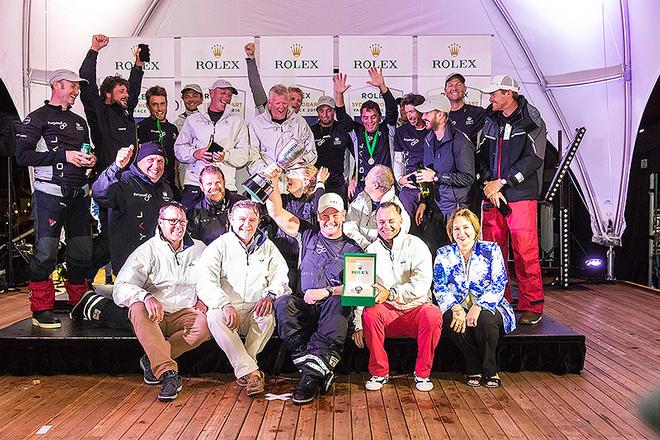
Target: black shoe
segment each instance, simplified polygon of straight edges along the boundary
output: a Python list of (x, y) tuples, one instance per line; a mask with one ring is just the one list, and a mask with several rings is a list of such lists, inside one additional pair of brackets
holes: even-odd
[(177, 372), (172, 370), (169, 370), (162, 374), (162, 385), (158, 397), (159, 400), (165, 402), (173, 400), (177, 398), (178, 394), (182, 389), (182, 378)]
[(146, 354), (141, 357), (139, 364), (143, 371), (143, 375), (144, 383), (150, 385), (155, 385), (163, 383), (163, 380), (156, 378), (152, 371), (151, 367), (150, 362)]
[(71, 320), (75, 322), (79, 322), (86, 319), (84, 313), (85, 308), (90, 301), (96, 296), (98, 296), (93, 288), (86, 291), (79, 301), (73, 306), (69, 315)]
[(539, 323), (542, 319), (542, 314), (533, 312), (531, 311), (523, 311), (523, 312), (519, 321), (520, 324), (527, 325), (535, 325)]
[(314, 377), (304, 374), (300, 380), (293, 394), (292, 399), (294, 403), (299, 405), (309, 403), (313, 401), (318, 393), (320, 388), (321, 382), (319, 378)]
[(40, 311), (33, 312), (32, 319), (32, 325), (38, 327), (48, 329), (52, 329), (61, 328), (61, 322), (55, 315), (52, 310), (46, 310)]
[(321, 383), (320, 392), (322, 395), (327, 394), (332, 386), (333, 382), (334, 382), (335, 376), (334, 372), (331, 371), (329, 374), (324, 377)]

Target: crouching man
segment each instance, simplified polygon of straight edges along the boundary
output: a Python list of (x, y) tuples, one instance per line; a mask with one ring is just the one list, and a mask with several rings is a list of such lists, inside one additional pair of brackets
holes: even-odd
[(206, 317), (203, 312), (206, 308), (198, 299), (195, 290), (198, 273), (197, 262), (205, 248), (204, 244), (186, 235), (187, 220), (184, 206), (177, 202), (168, 202), (160, 209), (156, 235), (137, 248), (127, 259), (117, 277), (113, 291), (113, 299), (117, 305), (129, 308), (129, 319), (136, 335), (146, 354), (139, 362), (144, 372), (144, 382), (151, 385), (162, 384), (158, 399), (162, 401), (174, 400), (182, 388), (182, 382), (175, 359), (183, 353), (193, 349), (210, 338)]
[[(227, 356), (234, 369), (238, 384), (246, 388), (247, 396), (255, 395), (264, 391), (264, 374), (258, 369), (256, 356), (265, 346), (275, 329), (275, 320), (273, 312), (273, 303), (279, 296), (291, 293), (288, 284), (288, 267), (282, 255), (271, 241), (257, 229), (259, 222), (259, 206), (248, 199), (235, 202), (229, 214), (230, 230), (212, 242), (203, 253), (198, 265), (199, 277), (197, 289), (200, 298), (208, 307), (207, 318), (210, 331), (217, 343)], [(240, 338), (241, 334), (246, 337), (244, 345)]]
[(364, 385), (367, 390), (380, 390), (389, 379), (389, 366), (388, 357), (384, 347), (385, 337), (409, 337), (417, 340), (418, 351), (414, 375), (416, 388), (421, 391), (430, 391), (433, 387), (430, 376), (435, 350), (440, 338), (442, 326), (442, 314), (430, 301), (430, 290), (433, 277), (432, 258), (427, 245), (419, 238), (402, 231), (402, 210), (398, 203), (386, 202), (381, 204), (375, 215), (378, 229), (378, 239), (367, 247), (367, 252), (376, 254), (377, 294), (374, 306), (356, 309), (354, 341), (358, 347), (364, 347), (365, 340), (370, 353), (368, 369), (373, 377)]

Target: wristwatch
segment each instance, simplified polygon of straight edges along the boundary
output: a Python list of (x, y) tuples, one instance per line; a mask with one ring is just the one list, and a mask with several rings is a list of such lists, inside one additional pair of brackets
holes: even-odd
[(507, 181), (506, 179), (502, 178), (501, 180), (500, 178), (500, 183), (504, 186), (506, 186), (508, 182)]
[(274, 302), (277, 298), (276, 294), (274, 292), (270, 291), (268, 291), (266, 295), (266, 297), (270, 299)]
[(331, 296), (334, 294), (334, 288), (331, 286), (326, 286), (326, 289), (330, 297)]
[(394, 301), (398, 295), (397, 291), (393, 288), (389, 289), (389, 293), (390, 292), (388, 297), (388, 301)]

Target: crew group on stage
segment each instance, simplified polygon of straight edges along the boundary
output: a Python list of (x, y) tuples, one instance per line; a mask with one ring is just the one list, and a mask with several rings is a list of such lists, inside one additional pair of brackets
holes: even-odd
[[(536, 220), (537, 200), (540, 190), (547, 129), (539, 113), (519, 92), (519, 84), (509, 75), (495, 76), (484, 93), (491, 95), (488, 109), (465, 104), (466, 80), (459, 72), (446, 77), (443, 95), (425, 97), (411, 93), (395, 100), (380, 70), (370, 69), (368, 83), (379, 90), (385, 103), (385, 113), (375, 101), (365, 101), (357, 122), (346, 111), (343, 94), (350, 88), (346, 74), (334, 75), (334, 96), (320, 96), (317, 105), (318, 122), (311, 127), (299, 113), (304, 93), (298, 88), (276, 84), (266, 94), (259, 78), (252, 42), (245, 47), (250, 84), (259, 114), (247, 122), (230, 109), (236, 90), (226, 79), (217, 79), (209, 89), (210, 103), (204, 105), (204, 92), (198, 84), (188, 84), (180, 91), (186, 109), (173, 124), (167, 120), (167, 92), (157, 85), (145, 92), (150, 116), (136, 124), (132, 116), (140, 94), (143, 72), (139, 48), (128, 80), (112, 75), (96, 86), (97, 55), (110, 41), (105, 35), (96, 35), (78, 73), (62, 69), (52, 74), (50, 100), (26, 117), (17, 134), (16, 159), (19, 165), (35, 167), (33, 206), (35, 237), (29, 284), (33, 326), (58, 329), (62, 324), (53, 312), (55, 290), (51, 275), (56, 266), (62, 228), (66, 238), (66, 287), (73, 321), (87, 320), (104, 327), (133, 330), (145, 351), (140, 361), (145, 383), (160, 386), (159, 400), (174, 400), (183, 387), (175, 358), (212, 338), (229, 358), (239, 385), (251, 396), (264, 392), (265, 378), (255, 359), (276, 330), (301, 375), (292, 397), (296, 404), (308, 403), (329, 390), (347, 338), (370, 351), (368, 390), (378, 390), (389, 381), (389, 364), (383, 341), (388, 337), (416, 338), (419, 349), (413, 379), (420, 392), (433, 389), (430, 374), (437, 342), (444, 331), (464, 354), (468, 386), (499, 387), (496, 353), (499, 336), (516, 328), (506, 265), (511, 250), (518, 280), (520, 323), (534, 325), (542, 319), (543, 299)], [(345, 253), (376, 254), (375, 306), (342, 307)], [(246, 167), (251, 175), (257, 173), (273, 187), (264, 205), (244, 197), (237, 170)], [(96, 293), (91, 283), (99, 269), (110, 264), (115, 277), (111, 299)], [(305, 150), (284, 170), (278, 156), (290, 141)], [(98, 213), (98, 233), (92, 239), (90, 207)], [(80, 95), (86, 119), (69, 110)]]

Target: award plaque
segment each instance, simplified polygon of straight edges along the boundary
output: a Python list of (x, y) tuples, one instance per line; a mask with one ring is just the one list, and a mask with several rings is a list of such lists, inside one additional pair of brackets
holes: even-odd
[(342, 306), (373, 306), (375, 303), (376, 289), (372, 287), (376, 280), (376, 255), (364, 253), (346, 253), (344, 256), (344, 279), (342, 297)]

